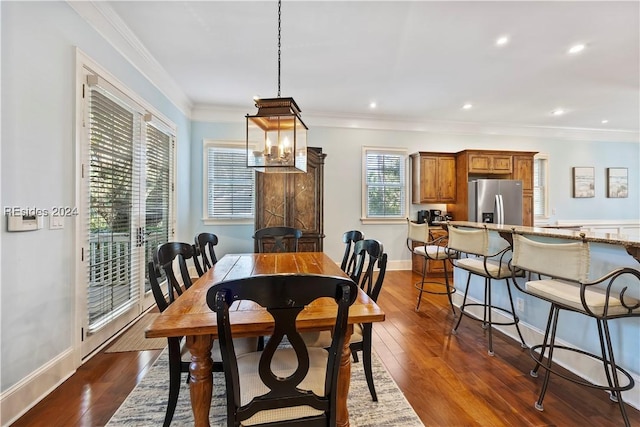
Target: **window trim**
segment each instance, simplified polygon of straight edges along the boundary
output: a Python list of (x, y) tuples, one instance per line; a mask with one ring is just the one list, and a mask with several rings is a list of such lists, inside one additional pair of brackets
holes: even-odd
[[(544, 166), (544, 182), (545, 188), (543, 204), (544, 202), (544, 213), (541, 215), (534, 215), (534, 223), (547, 221), (550, 217), (549, 198), (549, 155), (546, 153), (538, 153), (534, 155), (534, 169), (536, 160), (543, 160)], [(535, 190), (534, 192), (534, 210), (535, 208)], [(536, 186), (534, 181), (534, 188)]]
[[(254, 213), (252, 217), (235, 219), (231, 218), (220, 219), (210, 218), (208, 214), (208, 149), (212, 147), (233, 148), (240, 148), (245, 151), (246, 147), (246, 141), (220, 140), (208, 139), (204, 138), (203, 141), (203, 158), (202, 181), (203, 185), (202, 190), (202, 221), (204, 225), (253, 225), (255, 221), (255, 205), (254, 208)], [(255, 196), (255, 172), (254, 173), (254, 198)]]
[[(408, 195), (409, 187), (409, 175), (408, 170), (409, 164), (408, 150), (405, 148), (373, 146), (362, 146), (361, 165), (361, 216), (360, 220), (362, 224), (406, 224), (406, 220), (409, 210), (409, 199)], [(367, 216), (367, 179), (366, 175), (367, 167), (367, 152), (385, 152), (391, 154), (397, 154), (403, 157), (404, 163), (404, 182), (403, 186), (404, 190), (404, 214), (400, 217), (373, 218)]]

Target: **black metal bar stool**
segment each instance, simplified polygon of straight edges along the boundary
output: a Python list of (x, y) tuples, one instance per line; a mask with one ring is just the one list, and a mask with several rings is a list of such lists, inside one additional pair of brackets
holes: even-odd
[[(519, 319), (515, 311), (509, 280), (513, 276), (510, 267), (510, 259), (511, 247), (506, 240), (501, 240), (505, 246), (495, 252), (489, 248), (489, 232), (486, 228), (482, 229), (462, 229), (448, 225), (449, 236), (448, 247), (458, 252), (460, 256), (453, 262), (455, 266), (468, 272), (467, 283), (458, 321), (453, 329), (451, 334), (456, 334), (461, 321), (465, 316), (477, 321), (481, 321), (483, 329), (488, 329), (488, 352), (489, 356), (494, 356), (492, 333), (493, 325), (500, 325), (505, 326), (514, 325), (520, 338), (522, 347), (527, 348), (518, 324)], [(484, 301), (477, 303), (467, 303), (471, 277), (473, 274), (484, 278)], [(503, 281), (507, 287), (508, 297), (510, 307), (506, 308), (492, 304), (492, 289), (494, 281)], [(495, 310), (511, 318), (504, 321), (495, 321), (491, 313)], [(468, 311), (467, 307), (482, 307), (483, 312), (482, 319)]]
[[(451, 295), (456, 292), (456, 288), (450, 285), (447, 268), (447, 264), (456, 256), (456, 252), (447, 248), (447, 237), (443, 236), (434, 240), (429, 231), (429, 227), (427, 223), (418, 224), (407, 219), (408, 228), (407, 241), (406, 239), (408, 249), (415, 255), (422, 257), (423, 261), (421, 281), (415, 283), (414, 286), (419, 292), (416, 304), (415, 311), (419, 311), (422, 296), (424, 292), (434, 294), (443, 295), (447, 294), (454, 317), (455, 315), (455, 309), (453, 304)], [(426, 280), (426, 274), (428, 263), (439, 261), (443, 263), (445, 283)], [(429, 284), (429, 289), (424, 286)]]
[[(537, 378), (540, 366), (546, 370), (541, 392), (535, 404), (535, 408), (542, 412), (544, 399), (552, 373), (575, 383), (609, 392), (611, 400), (618, 403), (625, 425), (630, 426), (621, 393), (634, 388), (634, 379), (627, 371), (616, 364), (609, 326), (610, 320), (636, 316), (640, 316), (640, 272), (631, 268), (619, 268), (595, 280), (589, 280), (590, 251), (588, 242), (584, 241), (564, 243), (547, 243), (535, 241), (519, 234), (513, 234), (513, 266), (526, 271), (526, 280), (522, 288), (514, 276), (513, 281), (521, 291), (550, 302), (551, 305), (543, 342), (530, 348), (530, 353), (536, 364), (530, 375)], [(601, 354), (596, 354), (569, 346), (556, 344), (556, 333), (561, 310), (579, 313), (596, 320)], [(606, 384), (599, 384), (580, 378), (569, 376), (556, 369), (553, 363), (554, 350), (558, 349), (575, 353), (600, 361), (603, 367)], [(620, 376), (626, 377), (626, 384), (621, 384)]]

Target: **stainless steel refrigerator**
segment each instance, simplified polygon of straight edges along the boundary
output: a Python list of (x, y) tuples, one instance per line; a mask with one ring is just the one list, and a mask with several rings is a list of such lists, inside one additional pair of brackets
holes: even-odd
[(469, 180), (468, 191), (469, 221), (513, 225), (522, 225), (522, 211), (523, 207), (522, 186), (522, 181), (518, 180), (486, 179)]

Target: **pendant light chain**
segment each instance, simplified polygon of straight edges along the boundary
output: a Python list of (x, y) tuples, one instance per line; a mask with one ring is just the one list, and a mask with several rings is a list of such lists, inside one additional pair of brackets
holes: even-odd
[(278, 0), (278, 62), (278, 84), (277, 97), (280, 98), (281, 94), (281, 0)]

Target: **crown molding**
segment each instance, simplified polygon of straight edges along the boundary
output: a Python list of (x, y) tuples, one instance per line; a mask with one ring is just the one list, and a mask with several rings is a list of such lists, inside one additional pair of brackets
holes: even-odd
[(153, 85), (175, 105), (186, 117), (190, 116), (193, 103), (183, 91), (117, 14), (107, 2), (101, 1), (75, 1), (67, 0), (67, 4), (74, 10), (92, 27), (119, 53)]
[[(338, 118), (335, 114), (311, 112), (307, 111), (303, 118), (308, 127), (329, 127), (359, 129), (401, 131), (411, 131), (438, 134), (467, 135), (495, 135), (585, 141), (616, 142), (633, 142), (640, 143), (640, 133), (635, 131), (599, 129), (551, 127), (520, 125), (497, 123), (454, 122), (449, 121), (400, 119), (396, 117), (376, 117), (370, 116), (341, 114)], [(195, 105), (192, 110), (191, 119), (196, 121), (211, 122), (236, 123), (243, 122), (246, 114), (251, 113), (253, 106), (245, 108), (204, 105)]]

